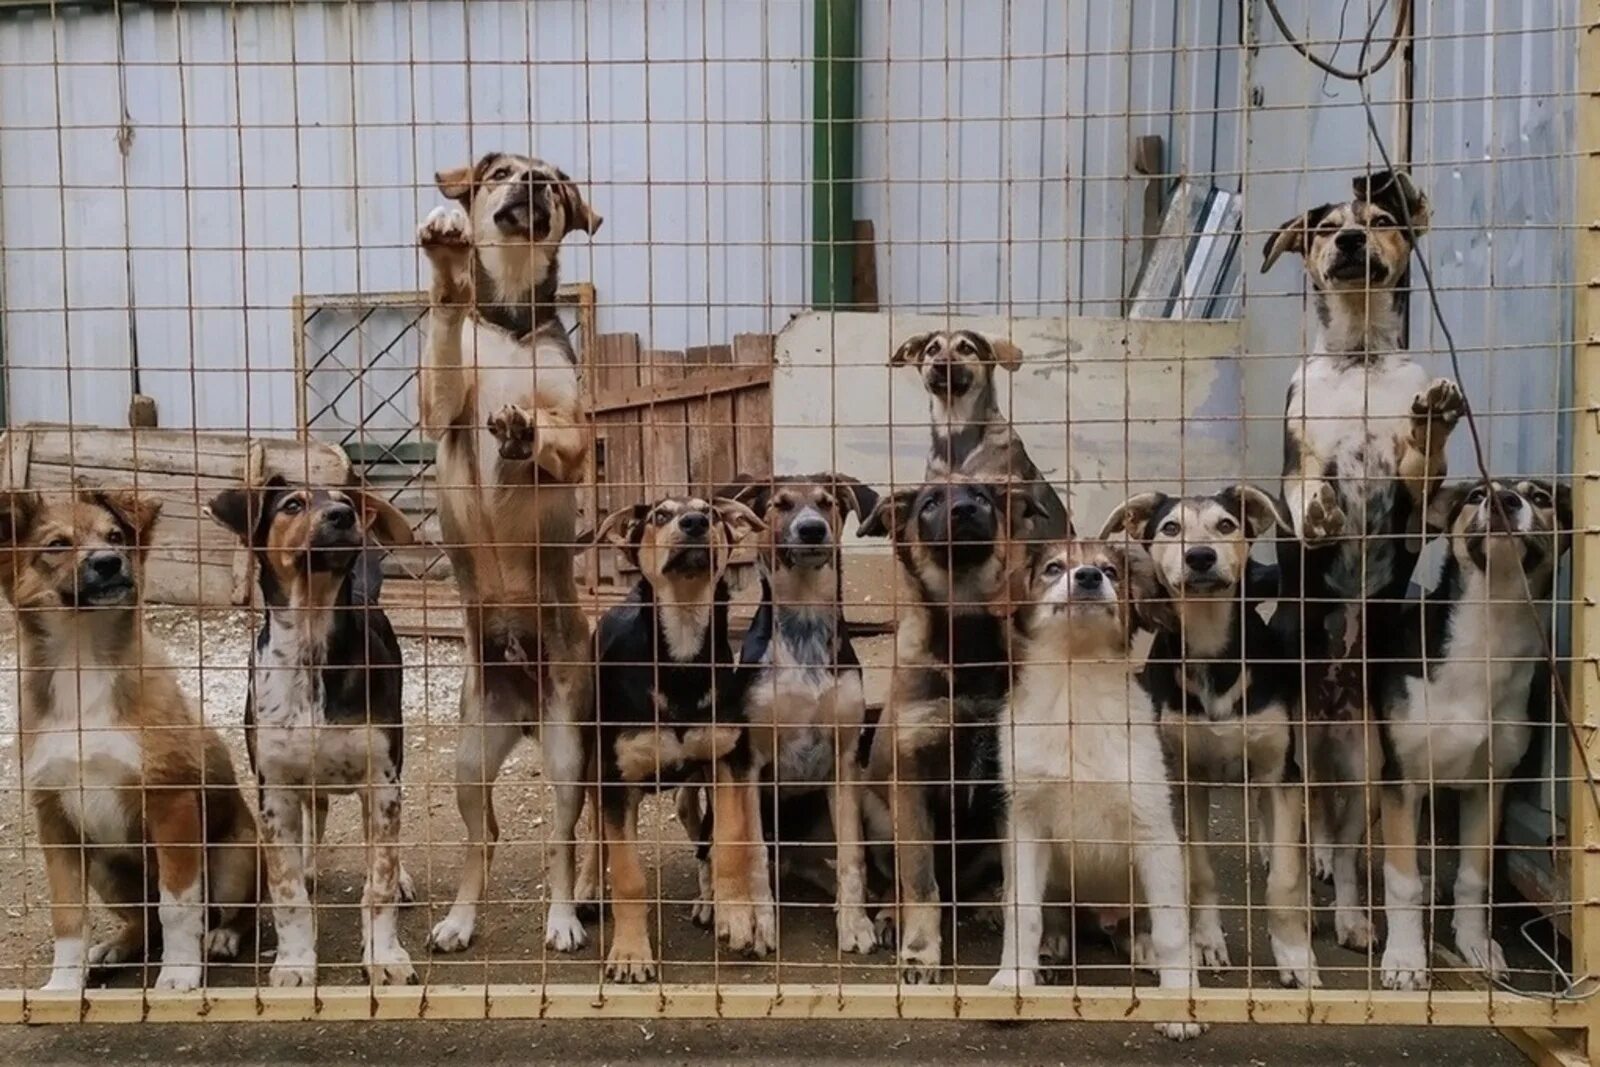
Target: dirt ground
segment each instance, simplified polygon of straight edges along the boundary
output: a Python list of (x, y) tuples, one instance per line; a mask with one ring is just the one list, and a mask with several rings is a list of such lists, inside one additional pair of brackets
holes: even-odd
[[(1225, 1028), (1184, 1049), (1169, 1047), (1144, 1026), (921, 1024), (459, 1023), (422, 1024), (270, 1024), (258, 1026), (142, 1027), (136, 1040), (128, 1029), (81, 1027), (0, 1032), (0, 1063), (99, 1062), (113, 1049), (120, 1059), (165, 1063), (369, 1063), (404, 1055), (409, 1063), (434, 1062), (468, 1049), (482, 1063), (551, 1058), (579, 1064), (643, 1058), (662, 1062), (742, 1059), (787, 1062), (824, 1057), (842, 1062), (911, 1061), (930, 1055), (954, 1062), (1308, 1063), (1448, 1062), (1515, 1063), (1515, 1051), (1491, 1033), (1432, 1031), (1399, 1039), (1386, 1031), (1377, 1060), (1370, 1033)], [(543, 847), (547, 803), (533, 744), (515, 752), (495, 790), (503, 837), (473, 947), (455, 956), (428, 952), (427, 932), (448, 910), (464, 849), (452, 785), (460, 648), (453, 640), (407, 640), (404, 862), (416, 881), (420, 900), (402, 914), (401, 935), (425, 983), (599, 981), (599, 924), (590, 923), (591, 945), (570, 957), (543, 947)], [(664, 981), (893, 981), (892, 953), (840, 959), (826, 895), (813, 886), (780, 884), (780, 954), (763, 962), (719, 957), (712, 937), (688, 920), (696, 883), (693, 856), (665, 800), (655, 800), (640, 823), (664, 903), (651, 916)], [(15, 731), (14, 641), (0, 634), (0, 669), (12, 681), (0, 695), (0, 987), (37, 987), (47, 975), (50, 943), (44, 874), (21, 798)], [(249, 632), (243, 613), (151, 609), (151, 628), (166, 644), (190, 695), (205, 694), (205, 713), (234, 746), (240, 776), (247, 775), (241, 729)], [(360, 983), (359, 902), (363, 859), (354, 798), (335, 799), (316, 886), (322, 983)], [(1247, 922), (1244, 900), (1259, 904), (1265, 888), (1262, 868), (1244, 863), (1243, 848), (1223, 848), (1216, 857), (1234, 966), (1227, 974), (1204, 976), (1206, 985), (1277, 987), (1263, 920)], [(999, 954), (992, 908), (959, 916), (951, 946), (962, 982), (987, 981)], [(1109, 943), (1091, 935), (1080, 948), (1078, 979), (1084, 984), (1146, 982)], [(1377, 984), (1371, 959), (1337, 948), (1325, 933), (1317, 943), (1327, 985), (1355, 989)], [(238, 963), (210, 966), (213, 986), (263, 983), (273, 955), (269, 923)], [(862, 643), (870, 701), (887, 687), (887, 638)], [(1218, 840), (1241, 839), (1238, 797), (1225, 798)], [(150, 977), (132, 965), (104, 982), (129, 988)]]

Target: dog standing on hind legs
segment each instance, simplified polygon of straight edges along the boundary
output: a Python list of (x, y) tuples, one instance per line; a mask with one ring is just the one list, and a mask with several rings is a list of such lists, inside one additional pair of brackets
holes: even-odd
[(492, 152), (470, 166), (439, 172), (437, 186), (456, 205), (436, 208), (421, 225), (417, 239), (432, 268), (427, 340), (420, 400), (425, 430), (436, 440), (441, 527), (462, 601), (468, 662), (461, 697), (462, 728), (456, 752), (457, 799), (470, 844), (455, 904), (432, 931), (432, 944), (443, 952), (465, 949), (472, 940), (498, 833), (491, 788), (503, 763), (522, 736), (539, 732), (545, 777), (555, 785), (555, 814), (548, 855), (550, 896), (544, 941), (557, 951), (576, 951), (588, 939), (575, 904), (575, 833), (583, 802), (588, 761), (582, 723), (592, 706), (587, 621), (580, 609), (573, 567), (578, 485), (586, 478), (591, 436), (581, 404), (577, 358), (556, 314), (559, 245), (574, 229), (594, 234), (602, 222), (559, 167), (525, 156)]

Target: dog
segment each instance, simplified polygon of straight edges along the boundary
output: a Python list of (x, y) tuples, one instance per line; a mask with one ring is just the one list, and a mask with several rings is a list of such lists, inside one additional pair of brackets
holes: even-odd
[(1467, 963), (1498, 979), (1507, 971), (1502, 949), (1492, 937), (1486, 900), (1493, 844), (1497, 840), (1505, 784), (1528, 751), (1532, 730), (1527, 708), (1535, 672), (1547, 653), (1538, 600), (1548, 599), (1573, 515), (1569, 488), (1531, 479), (1450, 485), (1436, 491), (1429, 503), (1430, 526), (1443, 530), (1448, 549), (1436, 590), (1410, 608), (1417, 618), (1402, 630), (1406, 642), (1396, 660), (1381, 667), (1377, 701), (1383, 739), (1384, 777), (1380, 792), (1387, 936), (1381, 966), (1384, 987), (1407, 990), (1427, 987), (1429, 955), (1423, 929), (1423, 890), (1418, 868), (1418, 822), (1422, 800), (1435, 790), (1450, 789), (1459, 792), (1459, 861), (1454, 890), (1453, 934), (1457, 950)]
[(397, 932), (397, 903), (415, 896), (400, 863), (403, 662), (398, 640), (378, 601), (382, 570), (368, 566), (368, 538), (390, 548), (414, 541), (407, 518), (383, 499), (357, 490), (299, 487), (276, 475), (259, 488), (228, 489), (211, 500), (205, 513), (240, 539), (252, 554), (265, 617), (253, 648), (245, 717), (247, 749), (260, 786), (261, 823), (278, 950), (268, 981), (276, 987), (314, 984), (317, 958), (306, 858), (321, 840), (331, 794), (359, 793), (363, 807), (369, 865), (362, 903), (362, 963), (372, 984), (404, 984), (417, 977)]
[(917, 334), (902, 343), (891, 356), (890, 367), (916, 366), (929, 399), (932, 442), (925, 478), (930, 481), (954, 474), (1011, 479), (1025, 486), (1039, 514), (1034, 535), (1045, 540), (1074, 536), (1068, 512), (1060, 497), (1030, 458), (1020, 438), (998, 407), (994, 376), (997, 367), (1014, 372), (1022, 366), (1022, 351), (1009, 340), (988, 337), (975, 331), (965, 329)]
[[(1130, 649), (1135, 623), (1133, 603), (1156, 595), (1152, 561), (1136, 543), (1072, 542), (1044, 547), (1030, 569), (1028, 602), (1017, 610), (1025, 642), (1000, 729), (999, 757), (1008, 802), (1005, 840), (1005, 925), (1001, 962), (990, 986), (1005, 988), (1034, 985), (1040, 965), (1045, 903), (1052, 895), (1094, 907), (1139, 903), (1149, 912), (1150, 935), (1144, 960), (1157, 970), (1162, 988), (1198, 990), (1182, 841), (1175, 826), (1157, 716), (1150, 697), (1138, 683)], [(1192, 1022), (1160, 1024), (1160, 1032), (1179, 1041), (1198, 1036), (1205, 1027)], [(1130, 899), (1130, 867), (1137, 881), (1138, 899)]]
[[(797, 810), (796, 797), (825, 790), (836, 849), (836, 919), (838, 948), (844, 953), (869, 953), (877, 947), (876, 932), (865, 908), (866, 866), (863, 844), (858, 755), (867, 718), (861, 666), (849, 636), (843, 612), (840, 544), (845, 522), (852, 512), (861, 521), (878, 506), (878, 493), (852, 477), (830, 473), (745, 480), (718, 492), (751, 508), (767, 526), (759, 547), (761, 600), (740, 652), (739, 669), (745, 677), (743, 711), (756, 761), (773, 783), (777, 805), (762, 804), (762, 813)], [(691, 828), (703, 807), (695, 789), (686, 789), (680, 797), (680, 820)], [(702, 887), (709, 887), (709, 870), (702, 860)], [(773, 830), (793, 820), (773, 815)], [(703, 828), (696, 839), (707, 840)]]
[(1287, 526), (1274, 498), (1252, 486), (1238, 484), (1209, 495), (1173, 497), (1159, 491), (1137, 494), (1112, 511), (1098, 537), (1103, 541), (1129, 536), (1149, 553), (1161, 598), (1143, 613), (1155, 634), (1138, 679), (1152, 700), (1165, 751), (1182, 776), (1190, 860), (1190, 896), (1195, 910), (1193, 937), (1201, 967), (1221, 969), (1230, 965), (1210, 856), (1211, 784), (1251, 785), (1253, 795), (1265, 790), (1272, 814), (1267, 826), (1269, 928), (1273, 950), (1284, 984), (1317, 985), (1315, 958), (1310, 944), (1304, 856), (1300, 851), (1303, 798), (1296, 746), (1300, 704), (1299, 673), (1293, 653), (1281, 644), (1247, 587), (1252, 543)]
[(614, 933), (605, 968), (607, 977), (620, 982), (649, 982), (657, 972), (647, 926), (647, 881), (638, 851), (637, 816), (643, 790), (703, 775), (711, 780), (713, 836), (710, 852), (714, 919), (719, 940), (731, 950), (762, 956), (776, 946), (776, 919), (763, 851), (754, 762), (743, 718), (743, 681), (736, 668), (728, 630), (729, 591), (723, 577), (735, 545), (765, 526), (746, 505), (730, 500), (671, 496), (614, 511), (595, 529), (595, 542), (620, 546), (641, 574), (624, 603), (605, 612), (594, 636), (601, 839), (611, 872)]
[(595, 234), (602, 222), (561, 169), (530, 157), (494, 152), (470, 166), (438, 172), (437, 187), (456, 205), (432, 210), (417, 237), (433, 271), (420, 396), (424, 428), (438, 442), (436, 466), (441, 527), (463, 606), (467, 656), (455, 774), (458, 806), (468, 833), (469, 852), (453, 907), (432, 930), (431, 943), (442, 951), (463, 950), (471, 943), (498, 833), (491, 786), (520, 737), (538, 730), (546, 777), (555, 787), (555, 816), (549, 848), (549, 899), (544, 942), (555, 951), (577, 951), (588, 939), (575, 905), (575, 830), (584, 799), (585, 743), (581, 718), (592, 704), (591, 669), (583, 663), (589, 635), (572, 572), (578, 485), (585, 480), (592, 437), (581, 401), (577, 359), (555, 313), (559, 243), (574, 230)]
[[(144, 627), (139, 594), (143, 563), (161, 503), (120, 489), (49, 492), (18, 490), (0, 493), (0, 591), (15, 608), (20, 672), (19, 712), (22, 776), (37, 822), (50, 891), (54, 957), (46, 990), (79, 991), (85, 984), (84, 968), (142, 960), (148, 938), (162, 947), (156, 988), (184, 992), (201, 986), (204, 958), (233, 959), (252, 926), (259, 889), (256, 824), (239, 789), (227, 747), (184, 697), (162, 646)], [(88, 886), (116, 913), (122, 928), (110, 938), (85, 949)], [(158, 927), (147, 932), (147, 912), (154, 909)]]
[[(1280, 554), (1282, 593), (1273, 621), (1287, 647), (1303, 653), (1308, 776), (1321, 783), (1367, 783), (1377, 779), (1379, 749), (1365, 705), (1370, 686), (1363, 664), (1386, 655), (1367, 635), (1392, 635), (1420, 552), (1425, 498), (1446, 474), (1445, 446), (1466, 407), (1457, 382), (1433, 378), (1400, 346), (1414, 238), (1427, 232), (1429, 203), (1402, 172), (1356, 176), (1351, 201), (1314, 207), (1280, 226), (1266, 243), (1263, 272), (1290, 251), (1303, 256), (1319, 324), (1315, 344), (1288, 387), (1284, 427), (1283, 503), (1296, 541)], [(1372, 924), (1359, 907), (1356, 854), (1371, 816), (1364, 795), (1339, 787), (1314, 790), (1311, 826), (1319, 869), (1331, 866), (1336, 896), (1335, 923), (1339, 942), (1360, 951), (1372, 942)], [(1332, 822), (1332, 858), (1319, 828)]]
[[(885, 495), (858, 528), (861, 536), (890, 536), (901, 567), (895, 662), (889, 698), (873, 736), (867, 776), (877, 803), (867, 805), (871, 841), (892, 840), (898, 880), (898, 966), (908, 984), (937, 982), (942, 961), (939, 870), (961, 871), (962, 884), (949, 886), (951, 899), (964, 899), (998, 874), (997, 838), (1005, 798), (999, 787), (996, 727), (1009, 692), (1011, 679), (1011, 601), (1037, 515), (1031, 492), (1020, 486), (953, 476)], [(934, 842), (950, 842), (958, 857), (953, 864), (935, 861)]]

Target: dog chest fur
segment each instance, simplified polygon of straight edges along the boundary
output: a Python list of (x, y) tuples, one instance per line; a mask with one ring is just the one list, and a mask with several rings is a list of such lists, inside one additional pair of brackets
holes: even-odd
[(54, 671), (48, 680), (50, 700), (46, 711), (30, 729), (36, 731), (25, 752), (24, 780), (30, 791), (54, 793), (67, 817), (90, 843), (112, 845), (129, 843), (139, 839), (139, 823), (126, 801), (142, 781), (143, 757), (138, 731), (121, 722), (115, 692), (117, 672), (114, 668), (87, 666)]
[[(858, 718), (864, 702), (860, 669), (854, 665), (854, 653), (843, 656), (837, 646), (839, 620), (835, 606), (787, 607), (777, 612), (770, 639), (749, 684), (745, 704), (752, 744), (762, 761), (774, 766), (774, 777), (782, 784), (826, 784), (833, 778), (835, 747), (832, 724)], [(841, 716), (840, 709), (858, 709)]]

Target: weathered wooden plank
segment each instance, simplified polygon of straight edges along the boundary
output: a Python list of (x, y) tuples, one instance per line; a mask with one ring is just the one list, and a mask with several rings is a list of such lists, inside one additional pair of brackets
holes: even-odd
[(349, 463), (342, 452), (328, 444), (199, 431), (58, 426), (50, 424), (26, 424), (7, 432), (30, 437), (32, 461), (87, 471), (138, 469), (141, 473), (172, 474), (237, 481), (242, 476), (252, 441), (258, 441), (265, 451), (267, 470), (294, 480), (309, 480), (327, 484), (344, 484), (349, 475)]
[[(735, 440), (733, 414), (733, 396), (720, 391), (690, 403), (689, 417), (690, 435), (690, 462), (689, 481), (692, 489), (707, 491), (712, 487), (729, 481), (735, 473)], [(730, 345), (690, 347), (685, 354), (685, 363), (690, 367), (720, 367), (733, 361), (733, 353)], [(688, 380), (693, 381), (701, 375), (692, 369)]]
[[(770, 384), (749, 387), (734, 394), (736, 472), (754, 475), (771, 475), (773, 460), (772, 396)], [(733, 343), (734, 360), (738, 364), (764, 367), (771, 371), (775, 354), (775, 337), (765, 334), (745, 334), (736, 336)]]
[[(686, 491), (689, 481), (688, 409), (682, 402), (655, 402), (643, 409), (643, 416), (649, 428), (646, 437), (653, 469), (639, 499), (653, 498)], [(648, 378), (641, 387), (670, 397), (672, 385), (689, 373), (682, 352), (651, 350), (645, 354), (643, 372)]]
[[(596, 395), (592, 410), (597, 413), (637, 408), (648, 404), (715, 397), (772, 382), (772, 369), (770, 365), (763, 367), (730, 367), (698, 371), (678, 382), (659, 382)], [(729, 346), (712, 346), (726, 351)], [(650, 353), (647, 353), (645, 363), (648, 368)]]

